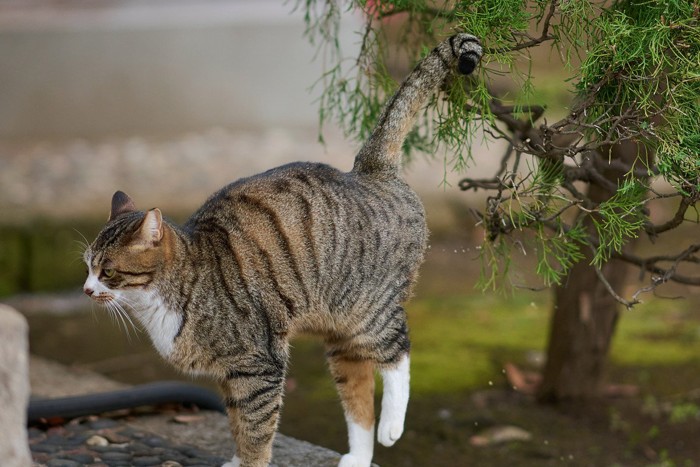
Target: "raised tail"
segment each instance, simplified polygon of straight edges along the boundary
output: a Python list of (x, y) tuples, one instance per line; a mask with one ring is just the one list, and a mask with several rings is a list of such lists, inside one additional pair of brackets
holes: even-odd
[(397, 172), (400, 165), (403, 142), (413, 125), (417, 113), (431, 95), (444, 81), (453, 70), (465, 75), (472, 73), (481, 58), (483, 50), (478, 39), (472, 35), (460, 33), (442, 42), (414, 68), (385, 106), (371, 135), (356, 156), (353, 171), (358, 173)]

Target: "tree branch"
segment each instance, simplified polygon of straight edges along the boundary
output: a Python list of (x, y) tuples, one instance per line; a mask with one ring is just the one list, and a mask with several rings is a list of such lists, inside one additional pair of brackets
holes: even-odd
[(492, 49), (486, 48), (486, 54), (499, 54), (513, 52), (537, 46), (543, 42), (553, 39), (555, 37), (549, 34), (551, 22), (556, 12), (558, 4), (558, 0), (553, 0), (550, 4), (548, 12), (544, 19), (542, 31), (539, 37), (534, 37), (528, 36), (530, 40), (512, 46)]
[(647, 222), (644, 227), (646, 232), (650, 237), (655, 238), (661, 233), (671, 230), (679, 226), (685, 219), (685, 215), (688, 209), (700, 200), (700, 191), (695, 191), (689, 196), (683, 196), (676, 212), (673, 217), (664, 223), (659, 225), (655, 225)]

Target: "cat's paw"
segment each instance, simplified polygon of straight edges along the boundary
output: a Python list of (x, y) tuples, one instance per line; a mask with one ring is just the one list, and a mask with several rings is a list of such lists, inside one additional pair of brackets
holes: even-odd
[(397, 440), (401, 437), (404, 429), (404, 422), (403, 418), (381, 416), (377, 432), (377, 441), (384, 446), (389, 447), (393, 446)]
[(337, 467), (370, 467), (371, 463), (371, 459), (369, 460), (363, 460), (356, 456), (352, 454), (348, 453), (348, 454), (343, 455)]
[(221, 466), (223, 467), (240, 467), (241, 465), (241, 459), (234, 455), (230, 462), (226, 462), (226, 463)]

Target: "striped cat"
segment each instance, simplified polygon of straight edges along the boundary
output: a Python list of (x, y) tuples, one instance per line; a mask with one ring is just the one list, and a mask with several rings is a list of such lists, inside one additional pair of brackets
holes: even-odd
[(425, 213), (418, 197), (398, 175), (403, 142), (419, 109), (455, 68), (464, 74), (472, 73), (483, 51), (476, 37), (460, 33), (441, 43), (419, 63), (387, 104), (372, 135), (358, 153), (352, 171), (345, 173), (323, 164), (293, 163), (232, 183), (213, 195), (182, 227), (163, 220), (160, 210), (137, 211), (132, 200), (121, 191), (114, 194), (108, 223), (83, 255), (89, 270), (83, 291), (96, 301), (122, 312), (126, 309), (146, 329), (159, 353), (181, 371), (212, 376), (222, 389), (237, 450), (229, 466), (268, 466), (281, 406), (291, 337), (298, 333), (314, 333), (324, 338), (329, 366), (336, 383), (348, 425), (349, 453), (341, 457), (340, 467), (371, 465), (375, 421), (373, 397), (375, 369), (381, 373), (384, 388), (377, 438), (382, 445), (392, 446), (402, 434), (409, 393), (409, 342), (403, 302), (408, 298), (426, 247)]

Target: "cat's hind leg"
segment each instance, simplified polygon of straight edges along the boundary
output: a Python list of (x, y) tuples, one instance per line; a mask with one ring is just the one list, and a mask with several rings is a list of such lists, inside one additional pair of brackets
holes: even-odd
[(389, 447), (393, 445), (401, 436), (403, 432), (406, 412), (409, 398), (409, 383), (410, 379), (409, 366), (409, 356), (407, 352), (400, 359), (397, 364), (381, 368), (380, 371), (383, 381), (383, 389), (380, 419), (377, 432), (377, 438), (380, 444)]
[(383, 390), (380, 419), (377, 432), (377, 441), (385, 446), (390, 447), (400, 438), (404, 430), (405, 417), (409, 398), (409, 359), (410, 343), (408, 334), (407, 317), (402, 305), (396, 304), (388, 309), (392, 311), (386, 314), (389, 318), (379, 327), (375, 326), (374, 331), (369, 333), (373, 337), (376, 356), (377, 366), (383, 379)]
[(374, 362), (367, 360), (357, 360), (329, 352), (328, 361), (342, 403), (348, 430), (349, 452), (342, 457), (338, 467), (369, 467), (373, 456), (374, 438)]

